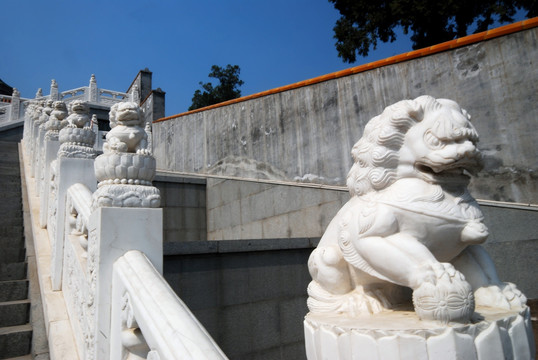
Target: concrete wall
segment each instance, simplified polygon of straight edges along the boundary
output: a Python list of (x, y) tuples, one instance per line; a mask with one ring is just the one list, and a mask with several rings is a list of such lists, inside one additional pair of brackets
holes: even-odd
[(486, 169), (472, 184), (472, 191), (477, 198), (527, 203), (538, 203), (537, 179), (538, 162), (537, 119), (538, 87), (538, 68), (534, 62), (538, 55), (537, 27), (464, 47), (304, 87), (222, 107), (183, 116), (154, 124), (154, 143), (158, 169), (173, 171), (209, 174), (224, 174), (241, 177), (301, 181), (343, 185), (351, 164), (350, 149), (360, 137), (364, 126), (368, 120), (396, 101), (425, 94), (454, 99), (469, 111), (481, 136), (480, 147), (486, 156)]
[(295, 186), (220, 179), (207, 179), (207, 224), (208, 240), (258, 239), (281, 238), (320, 237), (326, 227), (345, 201), (350, 198), (347, 192)]
[[(531, 29), (462, 48), (292, 90), (156, 123), (153, 127), (154, 149), (159, 169), (171, 172), (196, 173), (206, 177), (206, 198), (205, 219), (195, 203), (185, 206), (173, 203), (186, 196), (177, 194), (184, 185), (170, 184), (168, 178), (157, 179), (156, 184), (162, 191), (165, 211), (164, 276), (231, 359), (304, 359), (302, 318), (306, 313), (306, 288), (310, 278), (307, 268), (307, 259), (331, 219), (350, 196), (342, 186), (351, 164), (350, 148), (358, 140), (367, 121), (393, 102), (425, 94), (455, 99), (473, 115), (473, 121), (481, 135), (481, 147), (486, 157), (486, 169), (472, 184), (472, 193), (478, 198), (538, 204), (536, 181), (538, 145), (536, 139), (538, 70), (533, 63), (538, 54), (537, 29)], [(492, 256), (502, 280), (513, 282), (530, 298), (538, 298), (534, 271), (538, 249), (538, 208), (484, 204), (482, 207), (491, 235), (486, 247)], [(219, 241), (191, 241), (184, 229), (172, 227), (194, 222), (207, 223), (206, 239)], [(185, 208), (201, 218), (185, 222)], [(312, 183), (324, 184), (325, 188), (311, 189)], [(198, 239), (203, 239), (202, 227), (198, 227)]]
[(144, 101), (141, 105), (145, 117), (145, 121), (150, 123), (157, 119), (161, 118), (165, 116), (165, 92), (160, 89), (152, 90), (151, 92), (147, 97), (143, 99)]
[[(239, 240), (212, 242), (184, 243), (173, 249), (165, 244), (164, 271), (165, 278), (175, 291), (193, 312), (230, 359), (241, 360), (305, 359), (303, 327), (303, 319), (308, 310), (306, 304), (306, 288), (310, 280), (306, 264), (314, 243), (308, 239), (291, 240), (267, 240), (243, 241)], [(281, 250), (270, 250), (276, 247)]]
[(489, 229), (490, 235), (484, 246), (493, 259), (497, 268), (498, 274), (501, 280), (515, 283), (529, 299), (538, 299), (538, 283), (536, 279), (536, 267), (538, 252), (538, 208), (501, 207), (482, 204), (481, 208), (485, 217), (485, 223)]
[[(315, 189), (286, 185), (255, 183), (245, 181), (217, 180), (208, 179), (207, 186), (208, 203), (207, 208), (208, 240), (265, 239), (282, 238), (291, 241), (295, 238), (305, 237), (319, 239), (336, 213), (350, 197), (346, 190)], [(487, 203), (483, 202), (481, 206), (490, 234), (485, 246), (495, 262), (501, 279), (515, 283), (531, 298), (538, 298), (538, 287), (533, 270), (538, 252), (538, 208)]]
[(157, 176), (153, 185), (159, 189), (161, 196), (161, 206), (163, 209), (163, 232), (164, 242), (203, 241), (207, 240), (206, 213), (206, 192), (205, 180), (201, 179), (184, 178), (176, 177)]

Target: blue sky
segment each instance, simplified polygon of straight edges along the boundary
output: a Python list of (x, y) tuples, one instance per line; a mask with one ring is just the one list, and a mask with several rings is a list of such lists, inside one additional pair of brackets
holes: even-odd
[(18, 89), (23, 97), (33, 98), (39, 86), (48, 95), (51, 79), (56, 79), (60, 91), (88, 85), (91, 74), (96, 74), (98, 87), (112, 90), (125, 91), (140, 69), (149, 68), (153, 73), (153, 88), (159, 87), (166, 92), (166, 116), (184, 112), (190, 105), (194, 91), (200, 88), (198, 82), (212, 81), (207, 76), (212, 65), (238, 64), (241, 69), (242, 95), (248, 95), (384, 58), (411, 50), (411, 42), (401, 35), (395, 43), (381, 45), (366, 58), (360, 58), (352, 65), (343, 62), (337, 55), (334, 44), (333, 29), (339, 14), (327, 0), (278, 0), (268, 1), (246, 0), (162, 0), (158, 1), (70, 0), (13, 0), (2, 2), (2, 23), (4, 31), (0, 35), (0, 79)]

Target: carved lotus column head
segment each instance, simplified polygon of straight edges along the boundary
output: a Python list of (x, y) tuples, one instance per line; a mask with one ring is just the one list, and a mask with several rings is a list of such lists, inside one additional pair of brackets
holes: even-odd
[(65, 127), (63, 127), (59, 134), (59, 139), (61, 144), (58, 156), (63, 157), (90, 158), (95, 158), (96, 153), (93, 147), (95, 143), (95, 139), (96, 135), (91, 126), (91, 119), (89, 113), (89, 106), (87, 102), (79, 100), (71, 101), (69, 108), (69, 115), (64, 121)]
[(109, 116), (111, 129), (106, 136), (106, 142), (103, 146), (103, 154), (96, 158), (94, 166), (96, 177), (99, 182), (98, 189), (94, 194), (92, 207), (158, 207), (160, 203), (160, 194), (158, 189), (152, 186), (152, 181), (155, 175), (156, 162), (148, 147), (148, 134), (144, 128), (144, 120), (141, 108), (134, 102), (122, 102), (112, 106)]

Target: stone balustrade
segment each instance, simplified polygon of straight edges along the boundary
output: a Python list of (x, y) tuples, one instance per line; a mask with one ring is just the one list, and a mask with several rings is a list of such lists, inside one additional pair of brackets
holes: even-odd
[(133, 250), (126, 253), (116, 261), (114, 265), (112, 287), (113, 297), (112, 311), (111, 358), (118, 359), (130, 358), (131, 354), (144, 357), (146, 353), (148, 359), (227, 359), (224, 354), (214, 343), (210, 336), (182, 301), (171, 289), (148, 259), (142, 252)]
[[(42, 89), (38, 89), (34, 99), (21, 98), (19, 91), (15, 87), (12, 96), (0, 95), (0, 126), (18, 122), (25, 118), (25, 113), (27, 109), (32, 107), (30, 103), (38, 103), (49, 100), (54, 101), (62, 101), (68, 104), (76, 100), (86, 101), (90, 104), (109, 107), (116, 103), (128, 101), (138, 101), (139, 96), (139, 90), (135, 85), (128, 93), (99, 88), (97, 86), (95, 75), (92, 74), (90, 79), (89, 86), (84, 86), (59, 92), (57, 82), (53, 79), (51, 83), (49, 95), (43, 96)], [(30, 112), (36, 111), (33, 108)]]
[(4, 95), (0, 95), (0, 126), (8, 124), (14, 122), (23, 117), (23, 109), (21, 106), (21, 102), (29, 100), (20, 97), (19, 91), (14, 87), (12, 96)]
[[(159, 190), (152, 186), (156, 161), (151, 154), (150, 124), (145, 124), (139, 106), (131, 101), (114, 103), (110, 115), (112, 129), (107, 135), (101, 156), (94, 148), (96, 140), (95, 122), (90, 115), (87, 101), (72, 99), (68, 117), (64, 101), (43, 99), (29, 102), (24, 118), (25, 126), (22, 147), (27, 191), (35, 246), (46, 327), (52, 359), (121, 359), (125, 358), (170, 359), (222, 359), (226, 357), (189, 310), (162, 277), (163, 245), (162, 213)], [(96, 91), (96, 95), (120, 100), (121, 94)]]

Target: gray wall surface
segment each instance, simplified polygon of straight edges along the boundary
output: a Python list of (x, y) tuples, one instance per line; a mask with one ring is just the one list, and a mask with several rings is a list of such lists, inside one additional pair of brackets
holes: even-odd
[(345, 191), (327, 190), (295, 186), (208, 178), (207, 183), (207, 226), (208, 240), (258, 239), (279, 238), (319, 237), (340, 208), (349, 198), (349, 194)]
[[(234, 360), (305, 359), (303, 320), (308, 310), (306, 304), (306, 288), (311, 279), (306, 266), (312, 245), (306, 248), (266, 251), (248, 251), (248, 244), (241, 244), (242, 249), (222, 249), (204, 254), (191, 254), (182, 247), (183, 255), (170, 255), (164, 257), (164, 277), (214, 339), (229, 358)], [(242, 242), (234, 240), (236, 244)]]
[[(164, 276), (231, 359), (304, 359), (303, 316), (307, 313), (306, 288), (310, 280), (306, 260), (335, 214), (350, 197), (341, 187), (352, 164), (350, 152), (368, 120), (396, 101), (427, 94), (456, 100), (469, 111), (481, 136), (480, 146), (485, 156), (485, 170), (471, 183), (471, 194), (480, 199), (537, 204), (537, 138), (538, 69), (533, 63), (538, 56), (538, 32), (535, 28), (453, 50), (227, 106), (191, 114), (153, 124), (154, 151), (159, 171), (200, 174), (206, 182), (186, 184), (163, 177), (154, 182), (162, 191), (165, 219)], [(481, 207), (491, 234), (485, 247), (492, 257), (502, 280), (513, 282), (530, 298), (538, 298), (535, 270), (538, 251), (538, 208), (483, 203)], [(197, 196), (184, 200), (190, 185)]]
[(531, 209), (490, 206), (482, 204), (481, 208), (485, 218), (484, 222), (488, 227), (490, 235), (484, 246), (495, 262), (499, 277), (503, 281), (515, 283), (522, 292), (529, 298), (538, 299), (537, 263), (538, 255), (538, 208)]
[[(208, 203), (207, 208), (208, 240), (260, 239), (285, 238), (291, 239), (305, 237), (319, 239), (336, 213), (349, 200), (349, 194), (343, 190), (312, 189), (296, 186), (256, 183), (243, 181), (218, 180), (208, 179), (207, 186)], [(482, 202), (481, 207), (484, 214), (484, 222), (488, 227), (490, 235), (484, 246), (492, 257), (497, 267), (501, 280), (513, 282), (519, 286), (529, 298), (538, 298), (538, 286), (535, 269), (538, 256), (538, 208), (506, 205), (494, 205)]]
[(163, 209), (163, 238), (164, 243), (180, 241), (207, 241), (206, 211), (206, 191), (205, 180), (199, 179), (157, 176), (153, 185), (159, 189), (161, 196), (161, 206)]
[(326, 184), (343, 185), (352, 163), (350, 152), (352, 146), (359, 139), (367, 121), (392, 103), (426, 94), (455, 100), (472, 115), (474, 124), (481, 136), (480, 146), (486, 158), (485, 169), (472, 184), (472, 191), (476, 198), (538, 204), (537, 178), (538, 162), (538, 142), (536, 138), (538, 127), (538, 68), (535, 63), (538, 53), (538, 27), (459, 48), (296, 89), (159, 122), (153, 124), (154, 146), (158, 169), (190, 173), (223, 174), (239, 177), (314, 182)]

